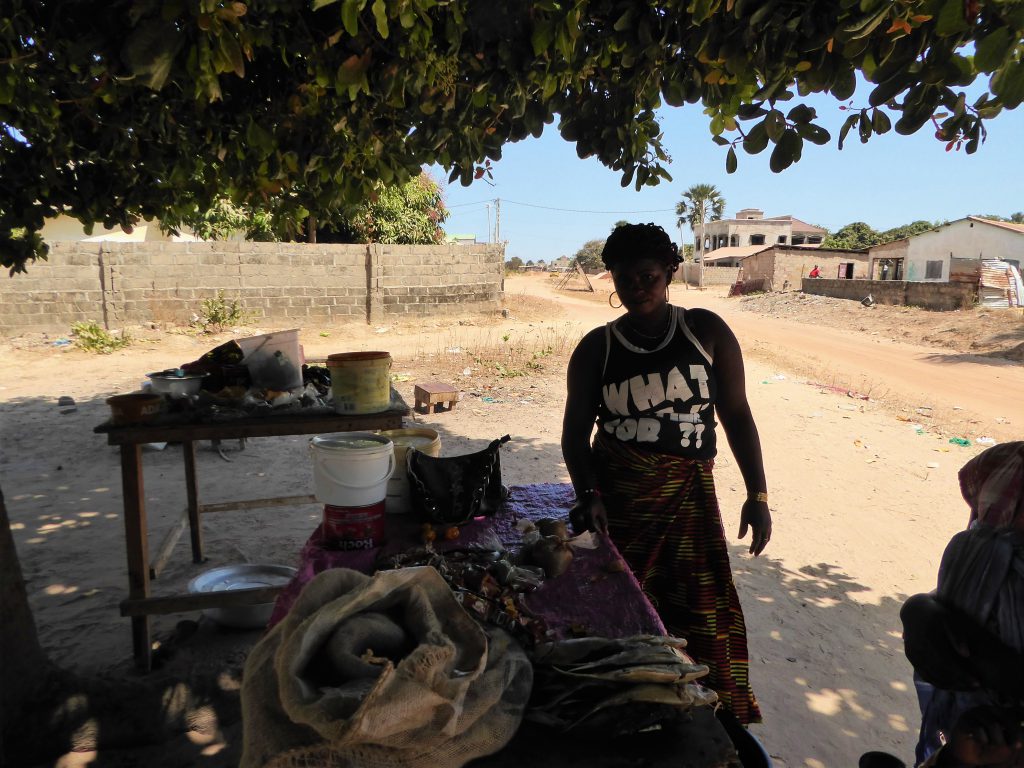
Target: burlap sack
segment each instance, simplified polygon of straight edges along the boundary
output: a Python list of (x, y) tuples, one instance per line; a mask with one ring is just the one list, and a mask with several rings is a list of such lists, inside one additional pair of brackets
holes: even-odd
[[(242, 691), (244, 735), (241, 768), (320, 766), (367, 768), (461, 766), (474, 758), (496, 752), (510, 740), (520, 723), (532, 685), (532, 668), (523, 650), (503, 631), (484, 631), (460, 606), (446, 583), (432, 567), (380, 572), (372, 578), (347, 569), (332, 569), (317, 576), (306, 586), (286, 618), (259, 642), (246, 661)], [(392, 653), (397, 663), (385, 658)]]

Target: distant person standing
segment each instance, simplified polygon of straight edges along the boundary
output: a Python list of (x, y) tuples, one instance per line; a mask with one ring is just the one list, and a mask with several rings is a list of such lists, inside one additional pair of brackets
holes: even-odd
[(820, 271), (818, 265), (814, 265), (813, 269), (810, 271), (809, 276), (811, 278), (820, 278), (821, 276)]
[(888, 280), (889, 267), (889, 263), (883, 263), (881, 267), (881, 280)]

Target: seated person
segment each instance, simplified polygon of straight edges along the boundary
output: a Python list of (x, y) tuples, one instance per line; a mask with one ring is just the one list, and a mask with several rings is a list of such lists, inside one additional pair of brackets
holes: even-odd
[[(938, 760), (934, 753), (951, 737), (958, 721), (995, 738), (1016, 738), (1016, 730), (1006, 731), (1001, 722), (1020, 723), (1020, 708), (1024, 703), (1024, 441), (995, 446), (969, 461), (959, 472), (962, 494), (972, 509), (969, 528), (953, 537), (942, 558), (936, 592), (910, 597), (901, 611), (906, 655), (913, 665), (922, 712), (922, 725), (917, 750), (917, 762)], [(988, 719), (981, 725), (966, 714), (981, 707)], [(948, 757), (935, 765), (973, 764)], [(1018, 765), (1019, 758), (996, 764)]]
[(811, 278), (820, 278), (821, 276), (820, 271), (818, 265), (814, 265), (813, 269), (810, 272), (808, 276)]
[(997, 766), (1001, 768), (1013, 768), (1024, 765), (1024, 745), (1021, 740), (1020, 712), (1005, 708), (981, 706), (967, 711), (959, 717), (950, 734), (947, 744), (935, 753), (921, 768), (941, 768), (945, 766)]

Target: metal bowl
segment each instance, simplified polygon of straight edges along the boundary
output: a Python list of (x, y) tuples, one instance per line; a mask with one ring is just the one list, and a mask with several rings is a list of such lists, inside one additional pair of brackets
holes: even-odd
[[(217, 567), (206, 571), (191, 579), (188, 585), (188, 593), (203, 593), (270, 586), (286, 585), (296, 573), (296, 569), (288, 566), (268, 564), (239, 564)], [(204, 609), (203, 614), (225, 626), (249, 629), (264, 628), (268, 622), (273, 611), (274, 602), (247, 605), (231, 606)]]
[(174, 368), (164, 371), (154, 372), (147, 374), (154, 392), (165, 395), (171, 398), (183, 398), (196, 394), (200, 391), (203, 380), (208, 374), (204, 373), (184, 373), (178, 374)]

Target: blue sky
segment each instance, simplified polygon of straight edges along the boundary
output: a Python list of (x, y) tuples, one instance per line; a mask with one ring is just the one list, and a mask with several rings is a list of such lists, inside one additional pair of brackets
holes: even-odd
[[(739, 151), (739, 170), (730, 176), (724, 169), (726, 148), (713, 145), (701, 107), (665, 108), (660, 113), (665, 146), (673, 161), (668, 168), (674, 180), (639, 192), (619, 185), (619, 176), (593, 159), (579, 160), (574, 145), (561, 139), (554, 124), (547, 126), (543, 137), (508, 145), (493, 170), (493, 187), (478, 179), (470, 187), (446, 186), (446, 199), (452, 214), (444, 227), (448, 233), (475, 234), (480, 242), (487, 241), (488, 223), (493, 237), (496, 198), (501, 200), (501, 239), (508, 241), (506, 257), (550, 261), (564, 254), (571, 257), (586, 240), (605, 237), (617, 220), (659, 223), (679, 241), (673, 210), (685, 189), (696, 183), (714, 183), (725, 196), (727, 218), (744, 207), (762, 208), (767, 216), (788, 214), (832, 230), (859, 219), (880, 230), (917, 220), (950, 220), (977, 213), (1007, 215), (1024, 209), (1024, 109), (1007, 112), (988, 122), (988, 139), (974, 155), (946, 151), (927, 125), (913, 137), (890, 133), (861, 144), (853, 130), (840, 152), (835, 142), (846, 113), (838, 109), (840, 103), (826, 96), (806, 101), (818, 109), (819, 123), (832, 132), (833, 142), (821, 147), (805, 143), (802, 160), (779, 175), (768, 169), (770, 149), (755, 157)], [(867, 90), (858, 88), (854, 103), (866, 102)], [(444, 186), (447, 176), (435, 168), (434, 175)], [(684, 243), (693, 241), (686, 230)]]

